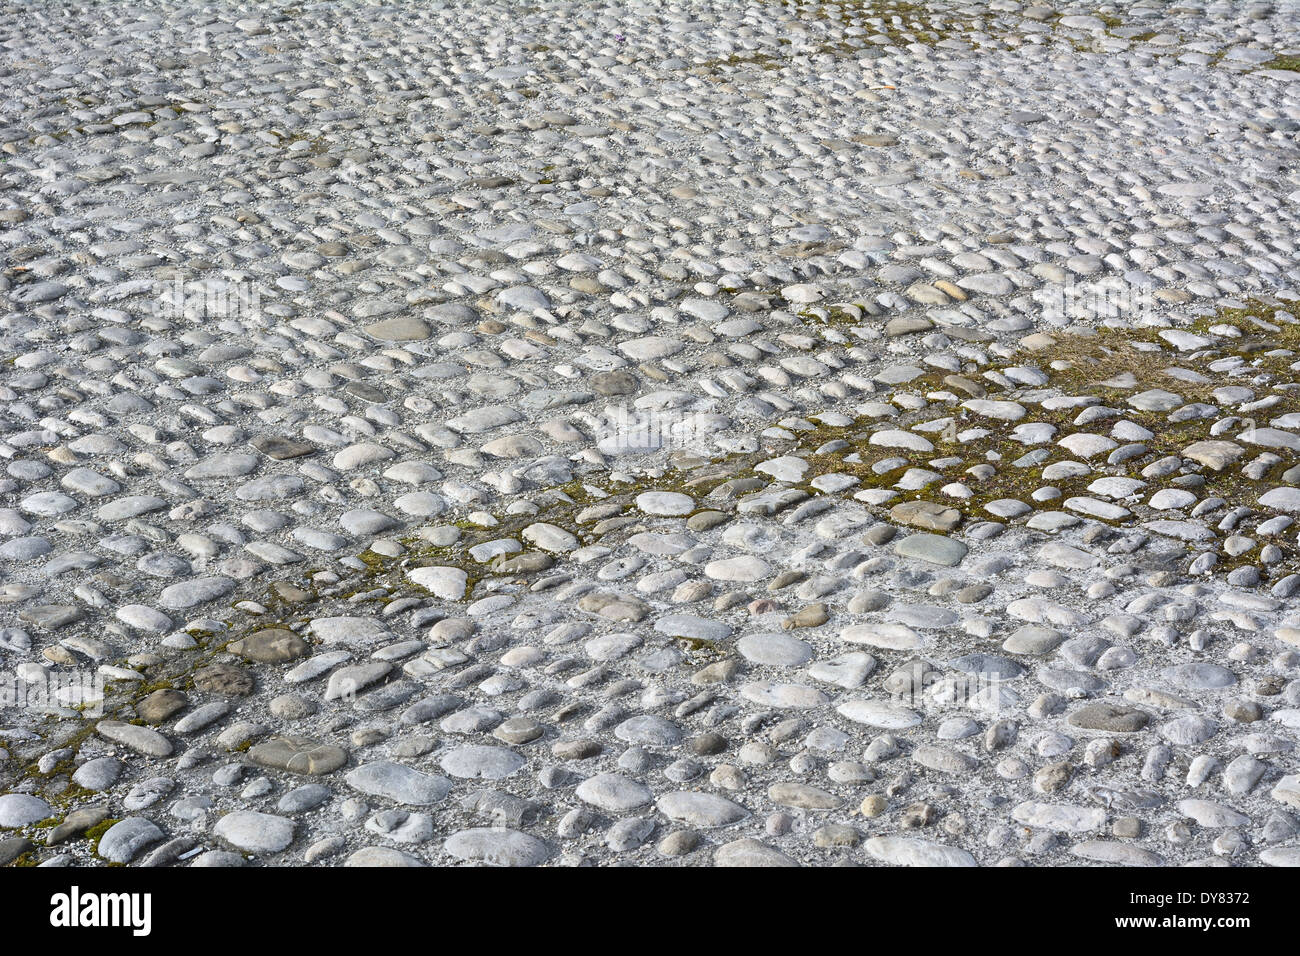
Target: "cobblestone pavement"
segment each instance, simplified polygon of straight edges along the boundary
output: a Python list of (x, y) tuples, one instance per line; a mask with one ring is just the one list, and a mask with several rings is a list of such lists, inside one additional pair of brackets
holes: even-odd
[(0, 864), (171, 865), (1295, 865), (1300, 862), (1300, 547), (1300, 148), (1300, 3), (851, 0), (824, 2), (330, 2), (4, 3), (0, 26)]

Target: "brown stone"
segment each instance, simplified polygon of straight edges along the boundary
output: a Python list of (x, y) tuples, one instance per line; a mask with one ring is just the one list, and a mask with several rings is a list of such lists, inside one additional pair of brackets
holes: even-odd
[(1061, 790), (1068, 784), (1074, 773), (1073, 769), (1067, 761), (1061, 761), (1043, 767), (1034, 774), (1033, 782), (1036, 789), (1043, 793), (1051, 793)]
[(558, 741), (552, 745), (552, 755), (558, 759), (565, 760), (582, 760), (597, 756), (603, 751), (600, 744), (594, 740), (578, 739)]
[(185, 707), (188, 702), (187, 696), (182, 692), (172, 689), (160, 689), (149, 694), (137, 703), (136, 710), (140, 717), (150, 724), (159, 724)]
[(63, 821), (51, 829), (47, 836), (46, 840), (47, 846), (54, 846), (80, 834), (108, 818), (109, 811), (106, 805), (95, 805), (75, 810), (69, 813)]
[(1069, 724), (1080, 729), (1110, 732), (1132, 733), (1142, 730), (1149, 721), (1149, 714), (1139, 709), (1105, 701), (1096, 701), (1085, 705), (1072, 713), (1068, 719)]
[(305, 640), (291, 631), (277, 628), (260, 630), (244, 638), (233, 642), (227, 646), (227, 650), (242, 657), (246, 660), (259, 663), (282, 663), (294, 660), (303, 656), (308, 652), (309, 646)]
[(961, 514), (955, 509), (925, 500), (902, 502), (891, 509), (891, 519), (897, 522), (932, 531), (948, 532), (960, 524)]
[(32, 849), (32, 844), (25, 837), (19, 836), (0, 837), (0, 866), (5, 866)]
[(245, 668), (231, 663), (215, 663), (199, 669), (194, 676), (194, 686), (204, 692), (229, 696), (245, 696), (251, 694), (255, 687), (254, 676)]
[(803, 608), (783, 621), (782, 628), (786, 630), (808, 627), (816, 627), (825, 623), (829, 618), (827, 605), (823, 603), (814, 603)]
[(313, 454), (318, 450), (315, 445), (299, 440), (282, 436), (262, 435), (252, 439), (250, 443), (254, 448), (269, 457), (276, 460), (287, 460)]
[(304, 775), (319, 776), (331, 773), (344, 765), (347, 759), (347, 753), (343, 748), (302, 737), (275, 736), (253, 747), (248, 752), (249, 759), (260, 766), (284, 770)]

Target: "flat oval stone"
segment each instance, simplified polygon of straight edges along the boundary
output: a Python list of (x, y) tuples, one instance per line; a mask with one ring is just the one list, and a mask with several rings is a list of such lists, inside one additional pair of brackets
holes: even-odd
[(714, 867), (798, 867), (798, 863), (787, 855), (753, 838), (744, 838), (721, 845), (714, 854)]
[(344, 861), (343, 866), (367, 868), (378, 867), (422, 867), (426, 865), (416, 857), (391, 847), (369, 846), (357, 850)]
[(816, 688), (801, 684), (758, 681), (744, 684), (740, 687), (740, 694), (747, 700), (761, 705), (780, 708), (805, 709), (817, 708), (830, 702), (830, 698)]
[(786, 667), (801, 665), (812, 658), (812, 647), (805, 642), (777, 632), (746, 635), (737, 642), (737, 648), (746, 659), (757, 664)]
[(794, 781), (785, 781), (771, 784), (768, 791), (769, 798), (778, 805), (811, 810), (829, 810), (837, 808), (843, 804), (842, 799), (824, 790), (805, 783)]
[(150, 820), (142, 817), (127, 817), (114, 824), (101, 836), (96, 851), (102, 858), (115, 863), (127, 863), (134, 859), (143, 848), (162, 839), (164, 835), (162, 830)]
[(715, 828), (731, 825), (747, 818), (750, 814), (743, 807), (726, 798), (716, 794), (688, 791), (680, 791), (663, 795), (657, 802), (658, 809), (673, 821), (700, 828)]
[(681, 740), (682, 734), (677, 724), (656, 715), (640, 715), (626, 720), (619, 724), (614, 731), (616, 737), (629, 743), (659, 746), (673, 746)]
[(526, 763), (525, 758), (510, 749), (502, 747), (474, 745), (466, 745), (451, 751), (442, 757), (440, 764), (443, 770), (455, 777), (485, 779), (501, 779), (514, 773)]
[(902, 706), (879, 700), (857, 699), (844, 702), (836, 708), (841, 715), (853, 721), (884, 729), (897, 730), (918, 726), (922, 721), (920, 715)]
[(1250, 817), (1216, 802), (1196, 799), (1184, 799), (1177, 804), (1179, 812), (1195, 820), (1199, 826), (1214, 828), (1246, 826), (1251, 823)]
[(428, 774), (403, 765), (387, 761), (378, 761), (362, 765), (351, 771), (345, 777), (346, 782), (355, 789), (372, 796), (377, 796), (399, 803), (417, 806), (433, 805), (442, 801), (452, 789), (452, 783), (444, 777)]
[(272, 628), (255, 632), (247, 637), (230, 643), (226, 648), (232, 653), (239, 655), (248, 661), (262, 663), (281, 663), (294, 660), (305, 655), (309, 649), (309, 645), (299, 635), (284, 629)]
[(54, 815), (52, 807), (42, 799), (28, 794), (2, 794), (0, 798), (0, 827), (9, 828), (21, 828), (48, 818)]
[(1099, 807), (1086, 807), (1026, 801), (1017, 805), (1012, 812), (1012, 818), (1027, 826), (1043, 828), (1059, 832), (1086, 832), (1100, 829), (1106, 822), (1106, 811)]
[(148, 728), (117, 721), (100, 721), (96, 726), (97, 732), (104, 737), (140, 753), (156, 757), (167, 757), (173, 752), (173, 745), (159, 732)]
[(1056, 648), (1066, 639), (1060, 631), (1039, 625), (1028, 624), (1019, 628), (1009, 636), (1002, 646), (1003, 650), (1011, 653), (1038, 656), (1046, 655)]
[(1072, 713), (1067, 720), (1069, 724), (1080, 729), (1110, 732), (1133, 733), (1141, 730), (1148, 724), (1150, 717), (1145, 711), (1111, 702), (1097, 701), (1085, 705)]
[(1071, 848), (1071, 853), (1078, 857), (1096, 862), (1132, 866), (1162, 866), (1165, 862), (1160, 856), (1152, 852), (1133, 845), (1116, 841), (1094, 840), (1078, 844)]
[(758, 581), (770, 575), (771, 567), (759, 557), (746, 555), (712, 561), (705, 565), (704, 571), (705, 575), (715, 580), (730, 582), (746, 583)]
[(1166, 668), (1161, 671), (1161, 677), (1178, 687), (1187, 690), (1221, 689), (1237, 683), (1236, 675), (1231, 671), (1219, 665), (1208, 662), (1194, 662)]
[(951, 661), (950, 666), (965, 673), (971, 674), (987, 680), (1011, 680), (1024, 673), (1024, 668), (1012, 660), (999, 656), (979, 653), (962, 656)]
[(731, 635), (732, 630), (726, 623), (688, 614), (667, 614), (659, 618), (655, 623), (655, 630), (668, 636), (714, 642), (722, 641)]
[(436, 596), (445, 600), (463, 600), (469, 575), (461, 569), (450, 567), (423, 567), (411, 570), (406, 574), (409, 580)]
[(601, 773), (588, 778), (577, 787), (576, 794), (581, 800), (608, 812), (617, 813), (626, 812), (649, 804), (654, 797), (650, 788), (639, 782), (623, 775), (611, 773)]
[(1178, 745), (1192, 745), (1201, 743), (1213, 737), (1218, 732), (1218, 726), (1213, 720), (1199, 715), (1189, 715), (1166, 723), (1159, 728), (1159, 734), (1171, 743)]
[(292, 843), (294, 832), (294, 822), (282, 816), (252, 811), (236, 811), (220, 818), (213, 830), (214, 834), (238, 849), (253, 853), (272, 854), (282, 851)]
[(695, 507), (694, 499), (685, 494), (674, 492), (646, 492), (637, 496), (636, 503), (638, 508), (647, 514), (661, 516), (680, 516), (689, 514)]
[(967, 851), (921, 839), (888, 836), (872, 838), (863, 844), (869, 856), (886, 863), (902, 866), (941, 867), (972, 867), (977, 865), (975, 858)]
[(169, 586), (159, 594), (159, 603), (164, 607), (175, 610), (186, 609), (224, 596), (234, 589), (236, 583), (230, 578), (217, 576), (217, 577), (196, 578)]
[(514, 867), (530, 867), (540, 865), (551, 855), (547, 845), (537, 838), (516, 830), (492, 827), (488, 828), (474, 828), (460, 831), (449, 837), (444, 846), (447, 852), (458, 859), (495, 866)]
[(284, 736), (275, 736), (252, 747), (248, 752), (249, 759), (258, 765), (311, 776), (325, 775), (343, 766), (347, 759), (347, 753), (343, 748), (302, 737)]
[(869, 654), (858, 652), (851, 652), (826, 660), (819, 660), (807, 667), (807, 674), (811, 677), (843, 688), (850, 689), (861, 686), (876, 666), (875, 658)]
[(942, 566), (949, 567), (959, 565), (968, 552), (968, 548), (963, 542), (942, 535), (920, 533), (907, 535), (895, 544), (894, 550), (899, 556), (911, 558)]
[(902, 651), (917, 650), (923, 647), (924, 640), (920, 633), (905, 624), (897, 623), (868, 623), (849, 626), (840, 631), (839, 636), (841, 640), (891, 650)]
[(921, 766), (942, 772), (963, 774), (972, 771), (978, 765), (974, 759), (957, 751), (932, 745), (920, 745), (913, 752), (913, 760)]

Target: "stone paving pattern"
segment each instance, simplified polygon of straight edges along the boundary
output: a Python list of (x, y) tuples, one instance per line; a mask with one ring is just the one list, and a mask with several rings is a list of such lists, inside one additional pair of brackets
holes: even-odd
[(1300, 377), (1300, 16), (1295, 3), (847, 0), (841, 3), (333, 2), (4, 4), (0, 27), (0, 676), (0, 865), (1295, 865), (1300, 862)]

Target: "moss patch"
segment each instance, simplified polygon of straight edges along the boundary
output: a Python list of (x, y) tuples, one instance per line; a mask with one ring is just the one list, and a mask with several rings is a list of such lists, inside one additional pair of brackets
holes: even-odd
[(105, 833), (114, 825), (119, 822), (123, 818), (108, 818), (89, 828), (82, 834), (83, 838), (89, 841), (92, 853), (97, 856), (99, 844)]
[(1300, 71), (1300, 57), (1290, 56), (1278, 57), (1268, 62), (1261, 64), (1260, 69), (1273, 70)]

